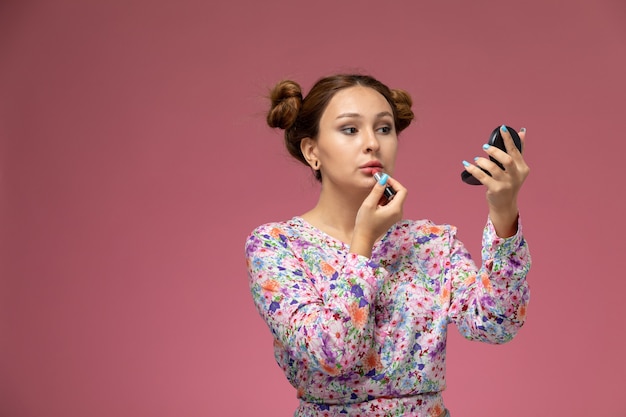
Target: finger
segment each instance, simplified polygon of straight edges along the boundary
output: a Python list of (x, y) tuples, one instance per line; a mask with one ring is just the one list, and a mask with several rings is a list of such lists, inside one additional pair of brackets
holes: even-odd
[(526, 143), (525, 136), (526, 138), (526, 128), (522, 127), (519, 132), (518, 135), (520, 138), (522, 145), (522, 151), (526, 150), (525, 149)]
[(376, 183), (362, 204), (372, 207), (376, 207), (383, 196), (385, 188), (387, 184), (389, 177), (387, 174), (382, 174), (381, 180), (376, 182)]
[[(491, 159), (482, 157), (475, 157), (474, 160), (474, 164), (482, 170), (486, 170), (490, 173), (493, 178), (495, 173), (497, 177), (500, 172), (504, 172), (502, 168), (501, 168), (494, 162)], [(503, 156), (505, 154), (502, 152)]]
[(383, 192), (384, 197), (381, 198), (378, 202), (378, 206), (384, 206), (388, 208), (386, 209), (393, 210), (402, 209), (402, 206), (407, 194), (407, 190), (400, 182), (389, 176), (387, 176), (386, 181), (383, 186), (379, 181), (378, 186), (380, 186), (384, 189), (388, 187), (392, 189), (395, 194), (390, 198)]
[[(487, 145), (483, 145), (483, 149), (486, 154), (497, 161), (502, 164), (502, 168), (496, 164), (495, 165), (491, 159), (487, 160), (490, 162), (481, 162), (480, 166), (492, 173), (498, 172), (491, 169), (493, 169), (491, 165), (485, 165), (488, 164), (494, 164), (496, 170), (506, 170), (506, 167), (510, 165), (513, 161), (513, 157), (506, 152), (502, 150), (497, 147), (486, 144)], [(475, 157), (475, 162), (479, 161), (479, 157)]]
[(394, 205), (402, 205), (406, 197), (408, 192), (406, 188), (398, 181), (394, 177), (389, 177), (387, 184), (389, 186), (395, 191), (395, 195), (392, 200)]
[(513, 182), (515, 182), (519, 171), (516, 164), (514, 162), (511, 157), (503, 153), (507, 158), (504, 162), (502, 168), (491, 160), (486, 158), (476, 158), (475, 163), (479, 169), (488, 171), (485, 180), (481, 182), (489, 188), (504, 186)]
[(503, 139), (504, 145), (505, 145), (506, 153), (513, 155), (518, 152), (519, 152), (512, 138), (511, 134), (508, 130), (504, 124), (500, 128), (500, 132)]
[[(479, 167), (464, 160), (463, 163), (465, 170), (474, 176), (481, 184), (486, 185), (494, 179)], [(493, 162), (489, 161), (492, 164), (499, 169)]]
[(396, 192), (397, 193), (406, 193), (407, 189), (398, 181), (394, 178), (393, 177), (389, 177), (387, 183), (387, 185), (391, 186)]

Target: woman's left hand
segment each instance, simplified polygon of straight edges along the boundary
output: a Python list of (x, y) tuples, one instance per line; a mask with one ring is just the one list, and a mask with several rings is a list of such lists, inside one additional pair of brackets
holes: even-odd
[[(466, 165), (465, 169), (487, 187), (486, 197), (489, 207), (489, 215), (499, 237), (510, 237), (516, 233), (518, 214), (517, 197), (522, 186), (529, 173), (529, 168), (505, 126), (501, 126), (500, 131), (504, 141), (506, 152), (494, 146), (483, 146), (484, 150), (488, 156), (475, 158), (475, 165)], [(519, 133), (523, 149), (525, 149), (525, 138), (526, 132), (523, 128)], [(489, 159), (489, 155), (502, 164), (503, 169)], [(491, 172), (491, 176), (482, 171), (479, 167)]]

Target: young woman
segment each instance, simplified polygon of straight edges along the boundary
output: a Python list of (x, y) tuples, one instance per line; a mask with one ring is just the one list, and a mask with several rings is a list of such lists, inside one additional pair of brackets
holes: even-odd
[[(402, 213), (408, 190), (393, 176), (399, 135), (413, 120), (410, 95), (403, 90), (392, 90), (368, 75), (341, 74), (320, 79), (304, 99), (299, 84), (285, 80), (273, 88), (267, 122), (272, 127), (284, 129), (287, 151), (312, 169), (322, 186), (318, 202), (310, 211), (285, 221), (261, 225), (250, 234), (245, 244), (251, 291), (255, 305), (273, 334), (276, 359), (301, 400), (294, 416), (398, 416), (433, 417), (450, 415), (444, 406), (446, 329), (453, 322), (465, 338), (500, 344), (511, 340), (524, 322), (529, 293), (526, 277), (531, 262), (518, 214), (517, 197), (529, 169), (504, 126), (500, 129), (508, 152), (484, 145), (485, 157), (477, 158), (474, 165), (464, 162), (465, 169), (485, 185), (489, 215), (483, 235), (482, 266), (478, 269), (451, 225), (437, 225), (427, 220), (405, 220)], [(383, 193), (388, 185), (397, 193), (389, 200)], [(503, 169), (489, 159), (489, 155), (501, 162)]]

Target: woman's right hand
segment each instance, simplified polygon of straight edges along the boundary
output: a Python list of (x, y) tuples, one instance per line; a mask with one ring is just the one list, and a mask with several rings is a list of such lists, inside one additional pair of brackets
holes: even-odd
[[(385, 183), (377, 182), (370, 193), (363, 202), (357, 213), (350, 249), (350, 253), (356, 253), (367, 257), (371, 257), (373, 244), (384, 235), (392, 225), (401, 220), (403, 216), (403, 205), (407, 195), (407, 190), (400, 182), (388, 176)], [(394, 198), (386, 204), (382, 206), (381, 202), (386, 202), (384, 195), (384, 190), (387, 185), (391, 186), (396, 192)]]

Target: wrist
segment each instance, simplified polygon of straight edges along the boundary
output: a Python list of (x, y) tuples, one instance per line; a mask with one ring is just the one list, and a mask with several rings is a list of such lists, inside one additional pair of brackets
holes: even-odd
[(349, 253), (354, 253), (370, 258), (372, 254), (372, 250), (375, 240), (354, 232), (350, 245)]
[(493, 225), (497, 235), (502, 238), (507, 238), (516, 234), (518, 225), (519, 211), (517, 205), (514, 204), (506, 208), (501, 207), (497, 208), (490, 207), (489, 213), (489, 217)]

